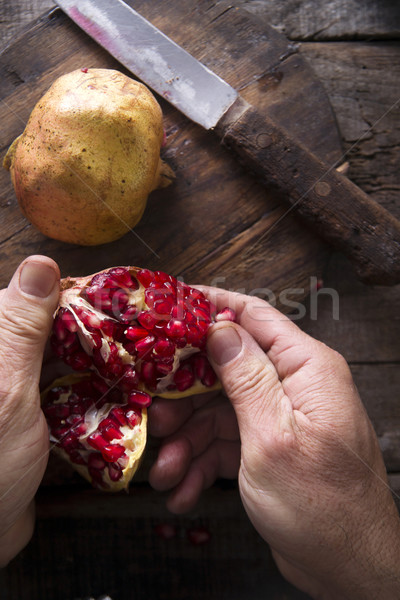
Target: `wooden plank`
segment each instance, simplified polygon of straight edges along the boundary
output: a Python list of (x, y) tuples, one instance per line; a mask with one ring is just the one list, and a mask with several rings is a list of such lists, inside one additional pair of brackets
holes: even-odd
[(265, 22), (275, 27), (291, 39), (304, 41), (309, 40), (322, 41), (340, 39), (392, 39), (398, 36), (400, 29), (400, 7), (397, 0), (388, 0), (384, 2), (380, 0), (365, 0), (361, 3), (357, 0), (330, 0), (323, 2), (316, 0), (307, 1), (301, 0), (287, 0), (283, 2), (276, 2), (272, 0), (251, 0), (246, 3), (246, 8), (250, 10)]
[(388, 209), (398, 218), (400, 217), (400, 204), (399, 200), (400, 180), (399, 166), (400, 160), (400, 42), (386, 42), (348, 43), (306, 43), (301, 45), (301, 52), (309, 61), (328, 94), (336, 115), (345, 150), (350, 152), (348, 158), (350, 165), (348, 176), (364, 190)]
[[(307, 2), (300, 0), (288, 0), (282, 4), (271, 0), (243, 0), (231, 3), (235, 5), (244, 4), (245, 8), (264, 22), (276, 28), (290, 39), (299, 40), (313, 40), (317, 41), (339, 39), (350, 39), (375, 38), (392, 39), (398, 36), (400, 28), (400, 9), (397, 0), (367, 0), (360, 4), (359, 0), (332, 0), (322, 3), (317, 0), (311, 0)], [(4, 45), (12, 39), (20, 30), (21, 26), (27, 25), (46, 11), (54, 7), (54, 3), (50, 0), (5, 0), (0, 5), (0, 21), (2, 25), (0, 32), (0, 46)]]

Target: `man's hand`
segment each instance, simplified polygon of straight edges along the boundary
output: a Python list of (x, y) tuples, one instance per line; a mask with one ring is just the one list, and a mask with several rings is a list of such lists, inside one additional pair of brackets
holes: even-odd
[(8, 287), (0, 292), (0, 451), (1, 459), (0, 482), (0, 566), (4, 566), (26, 545), (32, 534), (34, 523), (33, 498), (46, 467), (48, 454), (48, 431), (45, 419), (40, 407), (39, 384), (44, 348), (51, 327), (53, 315), (58, 302), (60, 272), (55, 262), (45, 256), (32, 256), (23, 262), (14, 275)]
[(316, 598), (349, 599), (396, 599), (400, 597), (400, 521), (388, 485), (382, 457), (374, 431), (359, 397), (346, 362), (340, 355), (304, 333), (289, 320), (262, 300), (206, 287), (205, 292), (219, 309), (229, 305), (236, 310), (239, 325), (228, 322), (216, 324), (211, 328), (208, 341), (208, 354), (232, 405), (222, 398), (169, 401), (158, 399), (151, 410), (151, 432), (166, 437), (149, 479), (156, 489), (173, 489), (169, 502), (170, 510), (180, 512), (193, 508), (202, 489), (210, 485), (217, 476), (232, 476), (239, 465), (237, 421), (241, 440), (239, 483), (243, 504), (256, 529), (270, 545), (281, 572), (292, 583)]

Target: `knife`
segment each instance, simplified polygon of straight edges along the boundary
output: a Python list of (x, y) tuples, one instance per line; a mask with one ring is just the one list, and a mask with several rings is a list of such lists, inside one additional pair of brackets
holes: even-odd
[(64, 12), (133, 74), (200, 126), (213, 130), (225, 146), (235, 153), (240, 162), (256, 174), (266, 187), (276, 189), (289, 208), (323, 238), (345, 254), (351, 261), (359, 278), (365, 283), (388, 285), (400, 284), (400, 222), (391, 214), (335, 169), (335, 165), (327, 165), (269, 117), (262, 114), (241, 97), (235, 89), (188, 53), (121, 0), (55, 0)]

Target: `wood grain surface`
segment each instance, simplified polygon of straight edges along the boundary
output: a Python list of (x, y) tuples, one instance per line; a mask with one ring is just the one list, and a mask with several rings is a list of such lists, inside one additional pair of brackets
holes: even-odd
[[(283, 581), (274, 567), (268, 550), (252, 529), (243, 513), (235, 486), (222, 481), (206, 493), (198, 509), (184, 518), (174, 518), (164, 510), (164, 496), (153, 493), (144, 482), (137, 485), (133, 494), (111, 498), (97, 495), (72, 477), (67, 486), (42, 487), (38, 500), (38, 527), (32, 542), (0, 577), (2, 596), (7, 600), (71, 600), (109, 593), (113, 600), (137, 598), (191, 598), (257, 600), (263, 598), (288, 599), (305, 597)], [(399, 113), (400, 81), (399, 7), (396, 1), (367, 0), (361, 4), (355, 0), (329, 0), (325, 3), (297, 0), (281, 3), (262, 0), (232, 3), (243, 5), (262, 22), (272, 25), (295, 42), (301, 42), (301, 53), (323, 85), (332, 104), (350, 165), (349, 177), (399, 218), (400, 160), (400, 124)], [(394, 492), (400, 495), (400, 320), (398, 314), (400, 289), (366, 286), (358, 282), (346, 260), (340, 254), (332, 254), (323, 275), (323, 288), (304, 304), (305, 315), (297, 319), (302, 307), (294, 311), (294, 319), (302, 328), (342, 353), (349, 362), (361, 395), (377, 432)], [(46, 0), (5, 0), (0, 5), (0, 39), (4, 45), (35, 17), (52, 4)], [(198, 548), (187, 545), (187, 529), (200, 523), (212, 532), (212, 543)], [(155, 536), (153, 526), (165, 521), (177, 526), (177, 537), (169, 544)], [(331, 290), (338, 294), (339, 314), (333, 315)], [(8, 254), (2, 257), (3, 274), (9, 269)], [(18, 237), (10, 249), (11, 255), (19, 253)], [(18, 84), (18, 77), (11, 72), (9, 82)], [(9, 198), (10, 188), (3, 188), (1, 193)], [(78, 258), (72, 254), (67, 260), (76, 263)], [(27, 86), (34, 92), (34, 81)], [(276, 85), (270, 92), (279, 93)], [(20, 100), (16, 108), (24, 106)]]

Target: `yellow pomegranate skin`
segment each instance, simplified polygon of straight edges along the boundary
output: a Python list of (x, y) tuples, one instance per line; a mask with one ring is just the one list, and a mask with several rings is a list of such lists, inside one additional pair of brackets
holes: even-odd
[(113, 241), (124, 235), (139, 222), (145, 209), (148, 196), (152, 190), (168, 185), (174, 177), (172, 170), (160, 158), (160, 150), (163, 140), (162, 112), (158, 103), (147, 87), (115, 70), (94, 68), (73, 71), (58, 78), (35, 106), (24, 131), (11, 145), (4, 160), (4, 167), (10, 171), (16, 196), (23, 214), (46, 236), (66, 242), (83, 245), (95, 245)]

